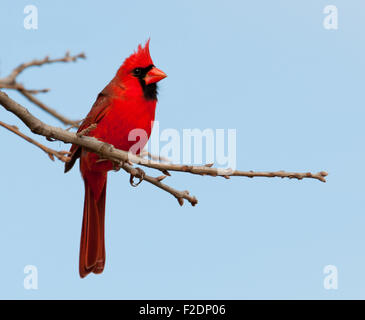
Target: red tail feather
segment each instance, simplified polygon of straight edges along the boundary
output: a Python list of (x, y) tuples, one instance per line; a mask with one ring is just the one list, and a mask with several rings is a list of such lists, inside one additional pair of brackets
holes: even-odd
[(82, 278), (92, 272), (97, 274), (103, 271), (105, 263), (105, 247), (104, 232), (105, 210), (106, 190), (106, 177), (100, 177), (105, 180), (104, 186), (99, 197), (97, 199), (94, 195), (92, 189), (85, 179), (85, 193), (84, 208), (82, 228), (80, 248), (79, 273)]

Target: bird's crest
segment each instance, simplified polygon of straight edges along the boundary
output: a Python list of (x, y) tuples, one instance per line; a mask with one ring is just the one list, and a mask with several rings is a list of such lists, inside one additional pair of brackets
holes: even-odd
[(144, 68), (149, 66), (153, 64), (152, 60), (150, 55), (149, 48), (150, 39), (148, 39), (144, 47), (140, 44), (137, 49), (137, 51), (136, 51), (127, 58), (126, 59), (118, 72), (129, 72), (135, 68), (139, 67), (140, 68)]

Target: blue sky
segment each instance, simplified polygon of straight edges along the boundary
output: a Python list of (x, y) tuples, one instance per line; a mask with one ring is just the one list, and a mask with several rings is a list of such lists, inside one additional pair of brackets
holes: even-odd
[[(139, 44), (151, 37), (151, 54), (155, 64), (169, 75), (162, 81), (156, 116), (161, 129), (210, 128), (237, 129), (237, 167), (243, 170), (329, 171), (328, 182), (324, 184), (314, 180), (249, 179), (241, 178), (223, 179), (175, 174), (166, 181), (180, 190), (188, 189), (199, 198), (199, 205), (179, 207), (175, 198), (145, 183), (134, 189), (129, 186), (127, 175), (121, 172), (109, 174), (106, 215), (107, 264), (103, 274), (80, 279), (78, 273), (78, 255), (83, 203), (83, 183), (77, 169), (64, 176), (61, 162), (52, 162), (36, 148), (1, 128), (1, 203), (0, 246), (3, 260), (0, 266), (0, 298), (38, 299), (43, 298), (159, 299), (218, 299), (275, 298), (310, 299), (365, 298), (364, 169), (365, 152), (363, 146), (365, 112), (363, 91), (365, 46), (363, 40), (365, 6), (363, 1), (316, 0), (278, 1), (104, 1), (103, 5), (95, 1), (6, 1), (0, 3), (0, 26), (2, 33), (0, 59), (0, 77), (5, 76), (19, 63), (44, 56), (59, 57), (69, 50), (73, 53), (86, 52), (87, 60), (65, 65), (52, 65), (28, 70), (18, 78), (28, 87), (53, 89), (41, 97), (44, 102), (71, 118), (80, 119), (88, 112), (98, 92), (109, 82), (122, 62)], [(23, 28), (24, 6), (34, 4), (38, 9), (38, 30), (27, 30)], [(331, 4), (337, 6), (339, 15), (338, 30), (325, 30), (323, 8)], [(38, 290), (25, 290), (23, 285), (25, 265), (35, 265), (38, 270)], [(325, 265), (335, 265), (338, 271), (338, 290), (326, 290), (323, 285)], [(47, 123), (60, 126), (59, 122), (38, 109), (13, 91), (7, 93)], [(14, 116), (0, 108), (0, 119), (28, 131)], [(51, 147), (63, 149), (70, 147), (56, 141)]]

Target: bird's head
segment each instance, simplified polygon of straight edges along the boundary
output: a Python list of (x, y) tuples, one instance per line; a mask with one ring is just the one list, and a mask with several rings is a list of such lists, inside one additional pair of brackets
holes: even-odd
[(140, 44), (137, 50), (125, 60), (123, 64), (120, 68), (117, 73), (117, 78), (121, 81), (124, 86), (128, 87), (137, 88), (141, 88), (146, 99), (151, 100), (155, 100), (157, 97), (157, 82), (163, 79), (167, 76), (163, 71), (155, 67), (151, 58), (149, 50), (149, 44), (150, 40), (148, 40), (143, 48)]

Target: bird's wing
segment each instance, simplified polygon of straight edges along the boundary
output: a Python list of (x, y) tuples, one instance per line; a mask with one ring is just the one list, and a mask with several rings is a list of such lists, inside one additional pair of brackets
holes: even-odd
[[(111, 104), (111, 99), (109, 95), (103, 90), (98, 96), (90, 111), (86, 117), (81, 124), (77, 132), (79, 133), (83, 130), (87, 129), (90, 125), (98, 123), (103, 118), (110, 108)], [(65, 173), (69, 171), (72, 168), (76, 161), (81, 155), (81, 147), (77, 145), (73, 144), (70, 150), (70, 161), (65, 163)]]
[(111, 102), (110, 96), (105, 94), (102, 91), (98, 96), (90, 111), (80, 126), (77, 132), (80, 132), (88, 127), (93, 124), (96, 124), (102, 119), (109, 109)]

